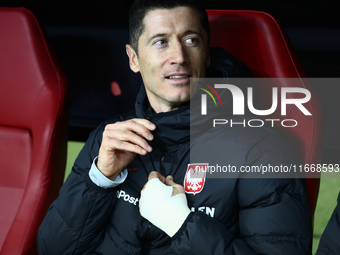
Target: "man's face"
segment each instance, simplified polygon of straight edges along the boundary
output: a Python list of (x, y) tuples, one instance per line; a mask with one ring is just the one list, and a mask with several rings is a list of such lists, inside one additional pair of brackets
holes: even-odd
[(172, 9), (157, 9), (148, 12), (144, 19), (144, 30), (138, 41), (138, 54), (127, 44), (127, 53), (129, 57), (131, 69), (135, 72), (140, 72), (144, 83), (149, 101), (151, 105), (156, 112), (166, 112), (177, 108), (190, 99), (190, 77), (204, 77), (206, 68), (209, 64), (209, 52), (208, 37), (207, 33), (202, 26), (199, 19), (199, 15), (194, 9), (187, 7), (177, 7)]

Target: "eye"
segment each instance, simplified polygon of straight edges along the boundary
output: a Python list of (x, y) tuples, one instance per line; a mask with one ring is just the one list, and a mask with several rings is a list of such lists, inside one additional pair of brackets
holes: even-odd
[(190, 37), (190, 38), (185, 39), (185, 43), (189, 44), (190, 45), (196, 45), (198, 43), (198, 39), (194, 37)]
[(165, 39), (159, 39), (155, 41), (154, 44), (159, 46), (163, 46), (167, 43)]

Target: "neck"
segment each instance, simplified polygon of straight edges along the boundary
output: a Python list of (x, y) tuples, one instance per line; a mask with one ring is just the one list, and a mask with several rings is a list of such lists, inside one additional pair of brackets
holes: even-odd
[(152, 108), (156, 113), (167, 112), (169, 112), (177, 109), (182, 105), (162, 105), (152, 104), (150, 101), (150, 104)]
[(150, 105), (154, 112), (156, 113), (169, 112), (177, 109), (181, 107), (184, 103), (174, 103), (163, 101), (158, 98), (156, 98), (150, 93), (146, 90), (147, 97)]

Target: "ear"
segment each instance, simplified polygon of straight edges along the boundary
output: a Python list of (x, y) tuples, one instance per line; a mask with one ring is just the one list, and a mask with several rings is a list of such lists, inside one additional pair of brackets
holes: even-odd
[(129, 62), (130, 68), (132, 71), (136, 73), (140, 71), (139, 66), (138, 58), (137, 54), (133, 48), (128, 44), (126, 44), (126, 52), (129, 58)]

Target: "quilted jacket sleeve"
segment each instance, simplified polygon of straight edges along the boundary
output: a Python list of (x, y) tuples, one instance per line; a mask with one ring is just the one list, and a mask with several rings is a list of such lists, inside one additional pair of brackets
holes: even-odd
[(104, 125), (100, 125), (90, 136), (75, 162), (74, 166), (69, 176), (60, 191), (59, 197), (55, 200), (49, 209), (38, 231), (38, 247), (40, 255), (81, 254), (92, 254), (95, 249), (102, 240), (107, 223), (115, 202), (115, 189), (103, 189), (93, 184), (88, 175), (92, 162), (99, 150)]

